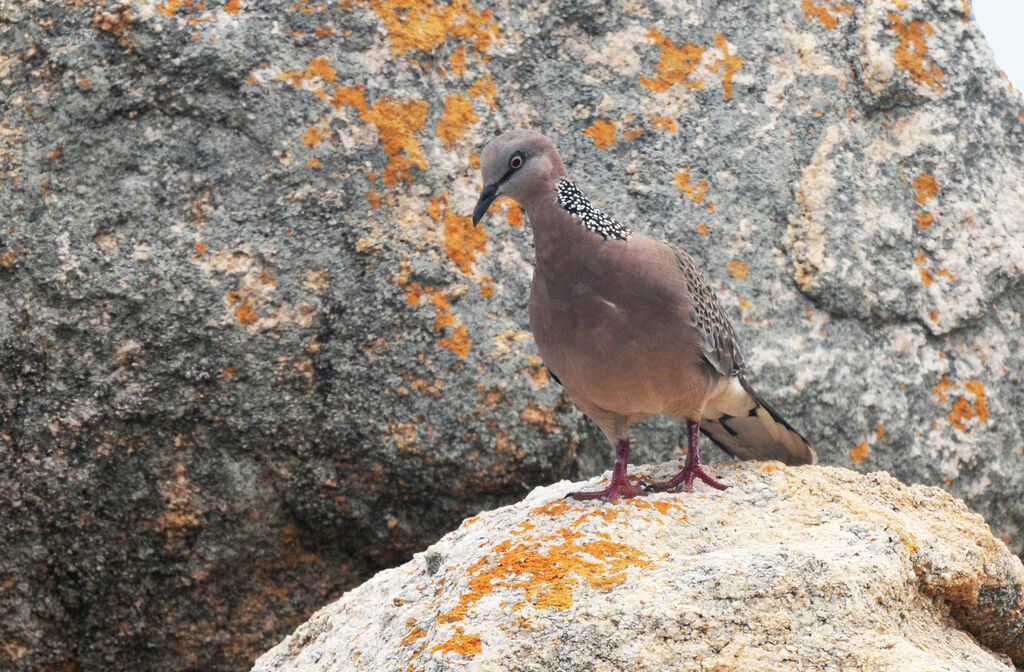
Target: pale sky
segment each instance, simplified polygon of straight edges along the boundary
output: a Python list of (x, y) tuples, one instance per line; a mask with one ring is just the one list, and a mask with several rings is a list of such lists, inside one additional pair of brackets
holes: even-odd
[(1016, 89), (1024, 91), (1024, 15), (1024, 0), (973, 0), (972, 7), (976, 19), (994, 53), (996, 61), (1009, 78)]

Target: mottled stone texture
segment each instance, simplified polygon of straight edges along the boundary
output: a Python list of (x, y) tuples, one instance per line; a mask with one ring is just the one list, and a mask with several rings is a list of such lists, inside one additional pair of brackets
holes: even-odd
[[(521, 503), (476, 516), (401, 567), (386, 570), (324, 609), (257, 661), (253, 672), (324, 672), (396, 670), (562, 671), (681, 670), (824, 670), (1011, 671), (1024, 661), (1024, 565), (990, 531), (982, 518), (938, 488), (904, 485), (882, 472), (865, 475), (830, 467), (785, 468), (774, 462), (712, 465), (733, 487), (704, 494), (662, 494), (610, 504), (566, 502), (564, 496), (579, 486), (565, 482), (536, 490)], [(676, 464), (638, 470), (654, 481), (671, 476)]]
[[(1019, 552), (1024, 535), (1021, 369), (1024, 333), (1024, 104), (1001, 76), (964, 1), (553, 2), (544, 6), (464, 0), (34, 2), (0, 3), (0, 565), (0, 669), (238, 669), (326, 601), (429, 544), (467, 515), (522, 497), (532, 485), (607, 466), (607, 443), (550, 382), (525, 329), (532, 245), (520, 211), (501, 201), (479, 230), (468, 219), (478, 189), (477, 150), (492, 134), (517, 126), (534, 126), (555, 138), (578, 185), (625, 224), (682, 245), (704, 264), (738, 330), (756, 387), (816, 444), (824, 462), (890, 471), (904, 481), (939, 485), (966, 499)], [(676, 425), (653, 421), (641, 435), (637, 461), (667, 458), (678, 441)]]

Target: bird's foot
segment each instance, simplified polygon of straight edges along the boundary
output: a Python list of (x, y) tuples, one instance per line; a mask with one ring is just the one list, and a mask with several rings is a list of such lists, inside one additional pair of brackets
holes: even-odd
[(644, 487), (635, 484), (627, 479), (615, 480), (614, 478), (610, 486), (602, 490), (589, 492), (590, 491), (579, 491), (570, 493), (565, 497), (580, 500), (603, 499), (613, 502), (620, 498), (628, 499), (633, 497), (646, 495), (647, 491)]
[(692, 464), (688, 464), (673, 478), (660, 483), (649, 484), (644, 488), (648, 492), (655, 492), (676, 491), (681, 484), (686, 492), (692, 492), (694, 480), (698, 479), (714, 489), (723, 490), (728, 487), (705, 472), (700, 462)]

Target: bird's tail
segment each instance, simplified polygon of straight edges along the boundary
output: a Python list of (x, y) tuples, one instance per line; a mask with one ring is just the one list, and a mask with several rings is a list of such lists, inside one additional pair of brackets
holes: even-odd
[(743, 459), (779, 460), (789, 465), (816, 464), (818, 460), (816, 452), (807, 440), (762, 399), (756, 393), (742, 377), (738, 375), (730, 380), (727, 388), (710, 401), (700, 424), (701, 431), (716, 444), (732, 456)]

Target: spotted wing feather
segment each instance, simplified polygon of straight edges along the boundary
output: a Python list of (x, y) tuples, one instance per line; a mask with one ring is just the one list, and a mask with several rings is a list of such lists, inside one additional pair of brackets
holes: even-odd
[(677, 249), (675, 253), (677, 264), (685, 279), (691, 303), (691, 317), (695, 328), (702, 338), (701, 347), (704, 358), (710, 367), (720, 375), (726, 377), (735, 376), (743, 370), (744, 364), (735, 333), (715, 293), (696, 265), (693, 259), (686, 253)]

